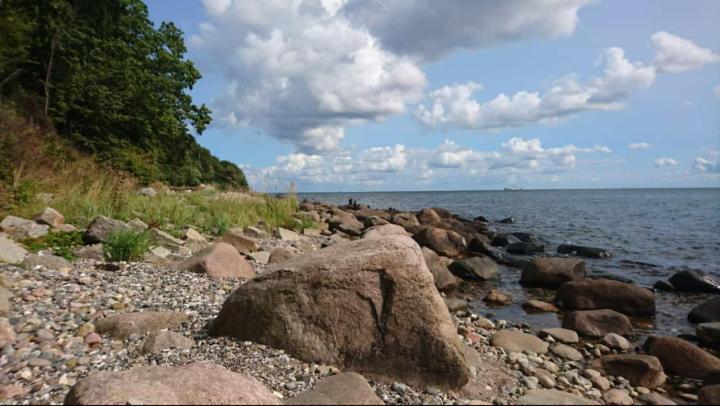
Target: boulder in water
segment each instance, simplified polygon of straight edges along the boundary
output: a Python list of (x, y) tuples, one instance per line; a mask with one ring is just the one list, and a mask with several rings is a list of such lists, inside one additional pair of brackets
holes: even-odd
[(576, 258), (565, 258), (539, 257), (532, 260), (524, 269), (521, 275), (520, 283), (525, 286), (534, 287), (539, 287), (556, 288), (568, 281), (584, 278), (586, 274), (584, 261)]
[(452, 258), (458, 257), (467, 251), (466, 239), (459, 234), (451, 230), (433, 227), (424, 227), (412, 237), (422, 246), (426, 246), (440, 255)]
[(564, 318), (562, 324), (563, 328), (571, 329), (586, 337), (595, 338), (602, 337), (610, 333), (615, 333), (621, 335), (629, 335), (634, 333), (634, 329), (628, 317), (615, 311), (607, 309), (599, 309), (601, 310), (577, 311), (568, 313)]
[(557, 291), (556, 301), (561, 307), (572, 310), (612, 309), (622, 313), (636, 315), (651, 315), (655, 313), (655, 296), (653, 292), (640, 286), (608, 279), (583, 279), (564, 283)]
[(705, 275), (703, 272), (696, 270), (683, 270), (674, 274), (669, 278), (669, 282), (674, 286), (675, 291), (681, 292), (700, 293), (720, 293), (720, 283), (709, 275)]
[(504, 224), (513, 224), (516, 222), (514, 217), (508, 217), (499, 221), (499, 223)]
[(653, 286), (654, 290), (665, 291), (670, 292), (674, 290), (674, 286), (669, 282), (664, 280), (658, 280)]
[(688, 316), (689, 321), (696, 323), (703, 323), (720, 321), (720, 297), (715, 297), (693, 308)]
[(455, 275), (466, 280), (485, 281), (499, 278), (498, 277), (497, 264), (491, 259), (487, 257), (474, 257), (453, 261), (449, 267), (450, 271)]
[(644, 347), (646, 353), (657, 357), (666, 371), (671, 374), (694, 379), (703, 379), (714, 373), (720, 372), (720, 359), (702, 349), (687, 341), (677, 337), (663, 336), (649, 336), (645, 342)]
[(650, 355), (631, 354), (606, 355), (600, 359), (602, 366), (606, 373), (615, 376), (621, 376), (625, 378), (634, 386), (642, 386), (651, 389), (663, 384), (667, 378), (664, 372), (663, 367), (658, 358)]
[(510, 254), (523, 255), (532, 255), (544, 252), (544, 245), (536, 244), (532, 242), (521, 242), (510, 243), (509, 245), (505, 246), (505, 250)]
[(496, 247), (504, 247), (510, 244), (514, 243), (521, 242), (518, 238), (511, 234), (497, 234), (491, 239), (491, 244)]
[(575, 255), (584, 257), (595, 258), (607, 258), (613, 256), (610, 252), (604, 249), (600, 248), (591, 247), (569, 244), (561, 244), (556, 251), (560, 254)]

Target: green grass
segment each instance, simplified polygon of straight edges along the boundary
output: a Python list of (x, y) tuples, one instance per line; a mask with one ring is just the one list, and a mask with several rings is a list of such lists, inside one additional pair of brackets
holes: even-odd
[(74, 260), (74, 250), (83, 245), (82, 232), (54, 232), (50, 233), (45, 236), (36, 238), (19, 241), (32, 252), (36, 252), (50, 248), (53, 250), (54, 255), (60, 256), (70, 261)]
[(148, 233), (144, 232), (139, 232), (127, 230), (111, 233), (103, 244), (103, 253), (107, 261), (136, 261), (142, 259), (143, 255), (150, 249), (150, 239)]

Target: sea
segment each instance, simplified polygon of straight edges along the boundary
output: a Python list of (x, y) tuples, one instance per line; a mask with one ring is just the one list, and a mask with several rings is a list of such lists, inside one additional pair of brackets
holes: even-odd
[[(300, 193), (298, 197), (339, 205), (347, 204), (350, 198), (374, 208), (394, 208), (401, 210), (414, 211), (429, 207), (442, 207), (469, 219), (482, 215), (491, 221), (490, 226), (501, 232), (532, 232), (544, 246), (546, 254), (554, 254), (559, 244), (568, 243), (604, 248), (611, 251), (614, 256), (606, 259), (586, 259), (589, 277), (609, 277), (648, 287), (680, 270), (700, 270), (720, 280), (720, 188), (698, 189), (613, 189), (567, 190), (475, 191)], [(531, 298), (552, 301), (554, 294), (551, 290), (522, 288), (519, 283), (521, 269), (500, 266), (500, 282), (468, 283), (452, 294), (470, 299), (471, 307), (480, 314), (538, 328), (560, 326), (559, 314), (526, 314), (519, 305)], [(684, 294), (657, 291), (656, 317), (649, 319), (634, 319), (635, 326), (646, 333), (665, 334), (694, 333), (695, 327), (685, 317), (694, 306), (710, 298), (710, 294)], [(481, 300), (485, 293), (494, 288), (513, 295), (513, 305), (490, 308)], [(514, 216), (515, 224), (502, 224), (497, 221)]]

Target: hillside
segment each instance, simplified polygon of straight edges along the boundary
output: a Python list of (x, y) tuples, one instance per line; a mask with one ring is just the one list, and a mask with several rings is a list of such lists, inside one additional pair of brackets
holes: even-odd
[[(90, 0), (46, 0), (33, 2), (10, 0), (0, 2), (0, 98), (5, 101), (3, 114), (13, 114), (36, 122), (42, 121), (47, 128), (54, 128), (65, 143), (85, 155), (130, 174), (142, 184), (158, 181), (177, 186), (195, 186), (203, 183), (236, 189), (247, 188), (245, 176), (236, 165), (218, 159), (196, 142), (195, 137), (200, 136), (210, 123), (210, 110), (204, 105), (196, 105), (188, 92), (201, 77), (193, 63), (185, 58), (186, 49), (181, 31), (171, 23), (162, 23), (156, 28), (148, 17), (147, 6), (140, 0), (101, 2)], [(6, 141), (13, 134), (1, 134)]]

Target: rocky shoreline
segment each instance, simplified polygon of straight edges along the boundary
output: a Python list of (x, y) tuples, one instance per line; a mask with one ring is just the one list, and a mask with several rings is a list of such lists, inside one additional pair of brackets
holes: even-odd
[[(49, 251), (30, 255), (17, 241), (73, 227), (64, 223), (61, 214), (49, 208), (33, 221), (10, 216), (0, 223), (0, 263), (0, 403), (146, 403), (158, 399), (203, 403), (527, 404), (672, 404), (720, 402), (720, 295), (691, 311), (690, 320), (699, 324), (696, 337), (643, 337), (633, 324), (634, 316), (653, 318), (656, 292), (633, 284), (612, 280), (587, 278), (583, 257), (603, 258), (612, 254), (594, 247), (564, 246), (552, 255), (528, 233), (501, 234), (482, 215), (469, 221), (437, 207), (414, 212), (373, 209), (354, 202), (341, 207), (305, 200), (296, 215), (299, 224), (318, 224), (300, 233), (287, 229), (266, 230), (263, 225), (229, 230), (220, 238), (212, 238), (187, 227), (181, 239), (151, 228), (153, 247), (142, 262), (105, 262), (100, 245), (113, 229), (149, 229), (141, 220), (96, 219), (83, 234), (89, 245), (76, 251), (78, 259), (70, 263)], [(530, 300), (521, 304), (524, 311), (561, 313), (562, 328), (531, 329), (524, 324), (473, 313), (458, 288), (467, 283), (491, 286), (502, 274), (498, 264), (522, 269), (521, 284), (546, 289), (554, 301)], [(717, 282), (701, 274), (683, 271), (656, 285), (655, 289), (719, 293)], [(506, 292), (493, 289), (474, 299), (505, 307), (513, 301)], [(176, 382), (184, 376), (198, 377), (192, 388), (178, 386)], [(218, 381), (234, 388), (217, 391)]]

